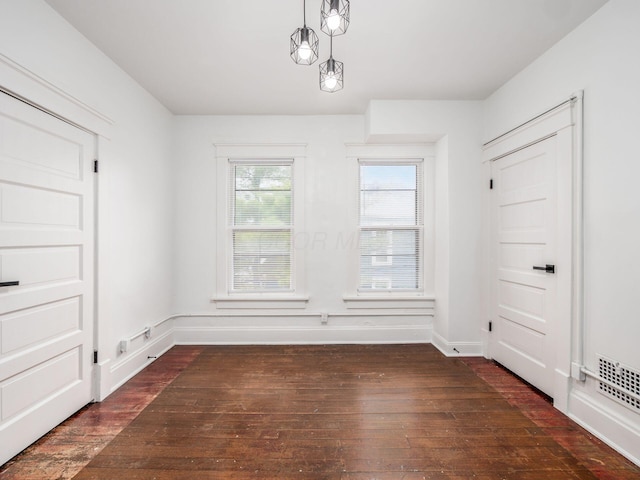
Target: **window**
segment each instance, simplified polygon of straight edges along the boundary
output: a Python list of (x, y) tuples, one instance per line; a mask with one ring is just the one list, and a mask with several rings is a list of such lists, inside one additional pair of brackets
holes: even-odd
[(348, 247), (354, 246), (345, 269), (347, 287), (342, 296), (347, 309), (384, 309), (389, 312), (433, 312), (435, 276), (435, 164), (437, 151), (434, 144), (346, 144), (347, 169), (350, 201), (348, 206), (349, 232), (354, 240)]
[(309, 298), (305, 290), (305, 265), (303, 253), (295, 244), (296, 233), (304, 232), (304, 196), (306, 144), (225, 144), (215, 144), (216, 160), (216, 245), (215, 272), (212, 299), (218, 309), (306, 309)]
[(359, 190), (360, 194), (359, 223), (359, 291), (417, 291), (423, 289), (423, 252), (422, 171), (422, 162), (376, 161), (361, 161), (359, 165)]
[(230, 162), (231, 180), (230, 197), (231, 272), (230, 291), (235, 292), (281, 292), (292, 291), (292, 247), (293, 213), (292, 190), (293, 166), (291, 162), (265, 163)]

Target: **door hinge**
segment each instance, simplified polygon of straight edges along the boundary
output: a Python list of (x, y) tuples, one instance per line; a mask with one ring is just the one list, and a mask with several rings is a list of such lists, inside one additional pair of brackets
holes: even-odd
[(492, 321), (489, 321), (488, 324), (488, 331), (491, 332), (492, 332)]
[(490, 189), (493, 189), (493, 179), (490, 179), (489, 186), (490, 184)]
[(99, 169), (99, 164), (98, 160), (94, 160), (94, 162), (93, 169), (94, 173), (98, 173)]
[(96, 350), (94, 350), (93, 355), (93, 363), (96, 364), (98, 363), (98, 351)]

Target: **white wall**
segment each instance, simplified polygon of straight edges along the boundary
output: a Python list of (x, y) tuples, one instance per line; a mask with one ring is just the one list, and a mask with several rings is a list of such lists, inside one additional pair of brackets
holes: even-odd
[(347, 180), (344, 174), (345, 154), (345, 142), (362, 142), (363, 136), (362, 116), (283, 117), (263, 116), (177, 116), (176, 121), (176, 151), (175, 178), (177, 187), (175, 201), (177, 210), (175, 270), (177, 279), (175, 300), (176, 312), (204, 312), (213, 310), (211, 299), (215, 292), (215, 269), (225, 267), (215, 265), (216, 239), (216, 159), (215, 143), (308, 143), (307, 149), (304, 216), (305, 220), (304, 230), (309, 238), (305, 260), (307, 267), (307, 289), (311, 294), (308, 309), (314, 311), (337, 311), (343, 309), (342, 295), (346, 290), (344, 266), (349, 255), (358, 251), (336, 248), (336, 239), (339, 233), (349, 230), (347, 215)]
[[(640, 336), (640, 320), (636, 303), (640, 290), (640, 192), (637, 185), (640, 174), (637, 139), (640, 128), (640, 97), (636, 91), (640, 81), (640, 64), (637, 60), (640, 49), (640, 3), (636, 0), (612, 0), (550, 50), (491, 96), (485, 103), (485, 142), (567, 98), (576, 91), (584, 88), (584, 243), (585, 301), (584, 320), (586, 325), (585, 362), (591, 370), (597, 371), (596, 354), (600, 354), (640, 371), (638, 340)], [(621, 407), (595, 392), (593, 381), (584, 385), (576, 384), (569, 408), (572, 416), (640, 463), (640, 412)]]
[[(179, 341), (197, 342), (197, 338), (207, 342), (342, 341), (431, 340), (432, 319), (395, 316), (392, 310), (386, 318), (373, 316), (343, 317), (347, 311), (343, 296), (354, 291), (348, 283), (348, 266), (356, 255), (355, 245), (345, 249), (337, 240), (348, 237), (356, 231), (348, 215), (355, 205), (353, 187), (349, 185), (349, 160), (345, 158), (345, 144), (367, 142), (371, 145), (431, 142), (435, 157), (435, 181), (436, 239), (428, 239), (427, 244), (436, 248), (436, 313), (434, 342), (446, 353), (480, 354), (480, 325), (483, 321), (484, 257), (479, 253), (482, 242), (482, 207), (479, 201), (484, 186), (480, 162), (481, 102), (426, 102), (372, 101), (366, 116), (258, 116), (178, 116), (176, 120), (176, 250), (174, 269), (176, 273), (176, 312), (183, 314), (203, 314), (198, 318), (183, 318), (177, 321), (178, 328), (192, 332), (179, 337)], [(304, 228), (308, 241), (303, 256), (307, 267), (306, 292), (311, 298), (304, 313), (323, 312), (335, 314), (327, 327), (319, 328), (319, 318), (225, 318), (211, 301), (215, 288), (216, 270), (226, 265), (216, 265), (216, 191), (215, 143), (307, 143)], [(291, 336), (296, 329), (304, 329), (310, 336)], [(416, 330), (422, 331), (417, 337), (412, 337)], [(433, 270), (426, 273), (433, 278)]]
[[(397, 317), (390, 310), (388, 316), (368, 316), (360, 309), (359, 316), (348, 310), (343, 299), (345, 294), (354, 293), (354, 286), (349, 284), (349, 266), (357, 259), (356, 226), (348, 217), (357, 207), (356, 178), (348, 178), (352, 170), (346, 157), (348, 143), (364, 143), (364, 116), (176, 116), (175, 164), (176, 194), (176, 248), (173, 268), (176, 273), (175, 307), (178, 314), (203, 314), (198, 318), (183, 318), (176, 320), (177, 341), (192, 343), (261, 343), (312, 342), (424, 341), (429, 339), (431, 319), (426, 316)], [(304, 291), (298, 293), (310, 296), (306, 308), (297, 310), (253, 311), (254, 317), (238, 317), (238, 312), (218, 309), (212, 300), (216, 290), (216, 269), (226, 269), (226, 264), (216, 264), (217, 228), (223, 228), (226, 222), (224, 208), (216, 205), (216, 144), (306, 144), (304, 195), (304, 229), (296, 237), (296, 249), (306, 268)], [(319, 315), (322, 311), (329, 314), (329, 324), (323, 326)], [(216, 226), (216, 213), (222, 217), (221, 222)], [(279, 313), (279, 319), (267, 314)]]
[[(43, 79), (42, 93), (36, 101), (58, 112), (69, 98), (71, 103), (84, 104), (113, 122), (104, 129), (110, 138), (100, 137), (101, 172), (99, 179), (99, 282), (98, 286), (100, 373), (104, 396), (136, 368), (147, 362), (146, 355), (137, 365), (119, 369), (118, 341), (148, 324), (166, 318), (171, 312), (172, 273), (171, 269), (172, 241), (171, 227), (172, 215), (171, 139), (172, 117), (170, 113), (47, 5), (41, 0), (0, 0), (0, 55), (29, 72), (30, 79)], [(31, 97), (33, 92), (26, 82), (10, 85), (15, 92)], [(0, 85), (11, 79), (0, 77)]]
[(485, 300), (488, 296), (484, 280), (484, 273), (488, 267), (483, 252), (483, 211), (481, 199), (488, 185), (484, 180), (482, 168), (479, 161), (481, 153), (481, 124), (482, 102), (464, 101), (371, 101), (368, 113), (368, 137), (370, 141), (401, 139), (437, 139), (436, 158), (436, 281), (436, 315), (434, 327), (434, 343), (447, 354), (455, 354), (454, 348), (468, 354), (479, 353), (480, 329), (485, 322)]

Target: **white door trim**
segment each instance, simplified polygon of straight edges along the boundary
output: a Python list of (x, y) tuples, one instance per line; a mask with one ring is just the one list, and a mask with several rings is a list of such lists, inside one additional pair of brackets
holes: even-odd
[(112, 382), (109, 370), (111, 359), (107, 354), (109, 350), (107, 327), (103, 319), (109, 318), (108, 304), (103, 298), (103, 292), (107, 290), (109, 281), (108, 270), (109, 263), (107, 237), (101, 227), (103, 220), (107, 218), (106, 190), (104, 186), (110, 148), (110, 140), (116, 123), (106, 114), (78, 99), (74, 95), (51, 83), (39, 75), (12, 59), (0, 53), (0, 90), (62, 120), (95, 134), (95, 159), (100, 161), (100, 175), (95, 176), (94, 193), (95, 230), (94, 235), (94, 348), (100, 353), (97, 365), (94, 365), (94, 396), (99, 402), (112, 392)]
[[(571, 355), (580, 355), (581, 345), (583, 290), (583, 262), (582, 258), (583, 232), (582, 223), (583, 213), (582, 184), (582, 110), (583, 92), (579, 91), (566, 101), (495, 139), (484, 145), (482, 159), (489, 168), (490, 162), (533, 144), (551, 136), (557, 136), (557, 148), (558, 176), (562, 183), (558, 183), (558, 218), (566, 220), (559, 223), (557, 253), (559, 258), (571, 259), (571, 275), (564, 275), (558, 278), (558, 318), (571, 321), (559, 321), (556, 330), (558, 351), (555, 368), (554, 393), (554, 405), (560, 410), (566, 413), (568, 409), (568, 402), (571, 380), (571, 362), (582, 360)], [(484, 357), (491, 358), (491, 343), (489, 339), (484, 343)], [(486, 278), (490, 281), (493, 268), (493, 258)], [(495, 302), (495, 293), (492, 288), (489, 306)], [(486, 315), (490, 319), (490, 311)], [(489, 237), (493, 234), (489, 230)]]
[(107, 116), (68, 93), (6, 56), (0, 53), (0, 77), (2, 81), (0, 88), (10, 94), (25, 100), (29, 103), (64, 120), (75, 124), (84, 129), (102, 136), (110, 137), (114, 121)]
[(2, 108), (2, 185), (3, 217), (2, 222), (3, 274), (21, 285), (2, 292), (3, 339), (2, 358), (2, 441), (14, 439), (10, 447), (0, 455), (0, 464), (8, 460), (7, 455), (13, 455), (90, 401), (94, 399), (94, 369), (92, 355), (95, 321), (94, 299), (95, 293), (95, 179), (92, 172), (96, 135), (3, 92), (0, 96)]

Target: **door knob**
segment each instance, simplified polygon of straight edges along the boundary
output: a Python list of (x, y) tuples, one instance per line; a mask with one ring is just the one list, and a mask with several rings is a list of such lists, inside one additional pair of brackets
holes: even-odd
[(546, 264), (546, 266), (533, 266), (533, 269), (536, 270), (541, 270), (547, 272), (545, 273), (550, 273), (554, 274), (555, 272), (555, 265)]

